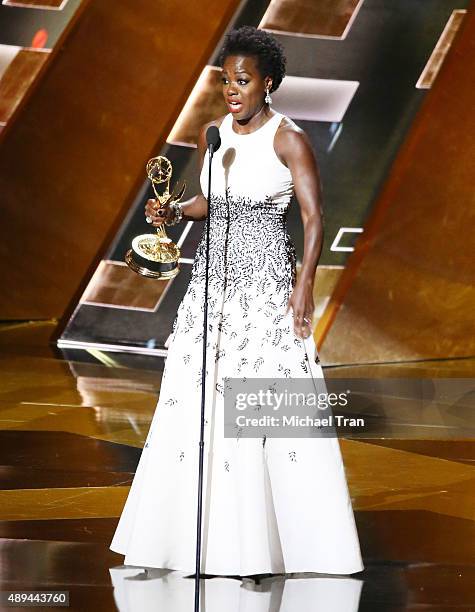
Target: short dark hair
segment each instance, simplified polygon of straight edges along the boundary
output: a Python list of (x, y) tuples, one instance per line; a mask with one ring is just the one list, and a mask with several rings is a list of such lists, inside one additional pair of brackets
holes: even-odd
[(258, 68), (263, 78), (267, 76), (272, 77), (272, 83), (271, 92), (276, 91), (285, 76), (286, 66), (286, 60), (282, 45), (269, 33), (250, 26), (243, 26), (238, 29), (230, 31), (226, 36), (223, 46), (220, 51), (218, 59), (218, 63), (222, 67), (226, 58), (231, 55), (237, 55), (252, 56), (256, 57)]

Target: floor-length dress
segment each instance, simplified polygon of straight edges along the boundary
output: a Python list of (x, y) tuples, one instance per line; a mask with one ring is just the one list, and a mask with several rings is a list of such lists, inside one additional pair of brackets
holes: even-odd
[[(294, 334), (292, 312), (285, 312), (296, 277), (295, 250), (286, 228), (286, 215), (294, 188), (291, 173), (274, 152), (274, 136), (284, 116), (276, 112), (262, 127), (247, 135), (235, 133), (229, 113), (220, 126), (222, 144), (213, 159), (208, 316), (202, 542), (201, 572), (210, 574), (243, 576), (261, 573), (316, 572), (334, 574), (351, 574), (364, 569), (338, 438), (225, 438), (223, 430), (223, 382), (226, 377), (278, 378), (311, 377), (325, 381), (312, 336), (303, 341)], [(179, 307), (170, 339), (158, 402), (133, 483), (110, 548), (125, 555), (125, 565), (195, 571), (196, 522), (201, 396), (202, 340), (205, 270), (205, 235), (204, 231), (195, 256), (189, 287)], [(208, 156), (206, 152), (201, 175), (202, 193), (207, 193)]]

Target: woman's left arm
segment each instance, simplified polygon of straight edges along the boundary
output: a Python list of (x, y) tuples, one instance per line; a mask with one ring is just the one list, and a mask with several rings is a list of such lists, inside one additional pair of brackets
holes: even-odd
[(297, 281), (288, 303), (288, 309), (292, 307), (294, 319), (294, 330), (297, 336), (304, 338), (310, 336), (312, 329), (311, 323), (314, 310), (313, 290), (316, 268), (321, 254), (323, 243), (323, 225), (322, 190), (318, 166), (312, 146), (306, 134), (300, 129), (284, 127), (278, 130), (275, 139), (275, 149), (278, 156), (291, 172), (295, 189), (295, 194), (299, 203), (304, 231), (304, 254), (300, 271)]

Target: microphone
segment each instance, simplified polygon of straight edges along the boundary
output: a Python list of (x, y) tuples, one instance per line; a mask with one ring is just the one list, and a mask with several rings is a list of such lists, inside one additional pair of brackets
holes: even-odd
[(214, 126), (210, 126), (206, 132), (206, 138), (210, 157), (220, 148), (221, 144), (221, 140), (219, 131), (218, 127)]

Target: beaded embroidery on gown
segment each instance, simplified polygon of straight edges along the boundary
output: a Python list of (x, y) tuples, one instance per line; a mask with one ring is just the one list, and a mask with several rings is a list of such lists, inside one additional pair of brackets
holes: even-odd
[[(234, 133), (231, 114), (226, 115), (220, 127), (222, 145), (213, 158), (208, 317), (208, 345), (207, 356), (201, 572), (210, 574), (242, 576), (263, 573), (318, 572), (332, 574), (351, 574), (364, 569), (338, 438), (225, 438), (223, 428), (223, 380), (227, 377), (273, 378), (308, 377), (324, 379), (312, 335), (303, 341), (294, 334), (292, 312), (284, 313), (296, 278), (296, 252), (286, 228), (286, 216), (293, 191), (292, 175), (277, 157), (272, 142), (284, 115), (277, 113), (256, 131), (245, 135)], [(159, 399), (133, 483), (110, 548), (125, 555), (124, 564), (195, 572), (196, 523), (201, 399), (202, 336), (205, 271), (205, 228), (195, 256), (189, 287), (179, 307), (169, 341)], [(208, 156), (206, 152), (201, 175), (201, 188), (206, 195)]]

